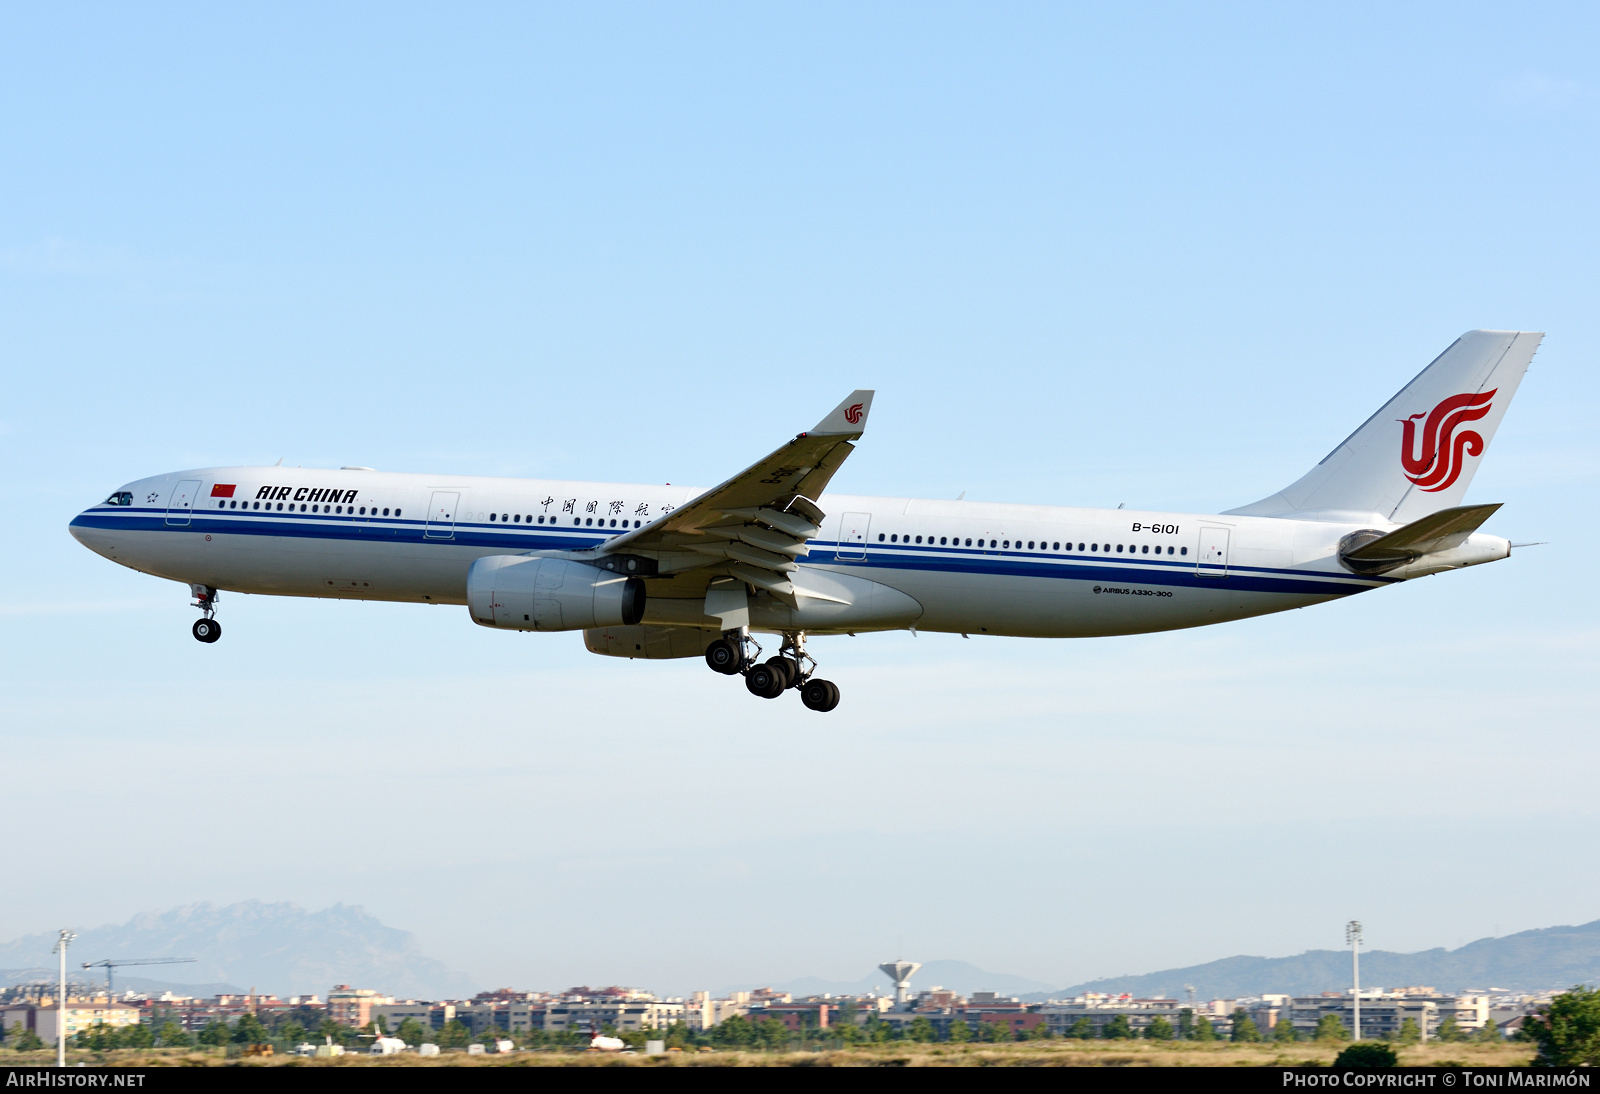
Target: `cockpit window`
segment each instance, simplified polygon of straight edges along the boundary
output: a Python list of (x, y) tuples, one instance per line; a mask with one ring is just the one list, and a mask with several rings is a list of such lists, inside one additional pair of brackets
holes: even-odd
[(131, 492), (123, 491), (114, 493), (106, 499), (105, 504), (116, 506), (131, 506), (133, 502), (133, 496)]

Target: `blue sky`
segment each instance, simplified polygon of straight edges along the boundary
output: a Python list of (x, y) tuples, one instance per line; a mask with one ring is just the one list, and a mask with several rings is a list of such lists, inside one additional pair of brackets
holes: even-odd
[[(0, 936), (110, 920), (198, 899), (359, 903), (486, 984), (630, 981), (673, 991), (807, 974), (849, 980), (901, 949), (1057, 982), (1338, 944), (1353, 915), (1377, 948), (1414, 949), (1600, 916), (1594, 738), (1596, 357), (1597, 14), (1585, 5), (807, 5), (141, 6), (31, 4), (0, 10), (0, 447), (13, 489), (0, 622), (5, 813), (14, 823)], [(490, 634), (457, 609), (225, 598), (225, 641), (201, 647), (180, 588), (112, 566), (66, 536), (70, 516), (129, 478), (198, 465), (269, 463), (711, 484), (817, 418), (855, 386), (877, 388), (871, 432), (835, 483), (848, 492), (1213, 511), (1254, 500), (1295, 479), (1462, 331), (1479, 326), (1550, 332), (1468, 496), (1507, 504), (1488, 530), (1544, 545), (1499, 564), (1284, 616), (1177, 634), (1071, 643), (883, 634), (817, 648), (846, 701), (829, 717), (757, 700), (693, 663), (617, 664), (586, 654), (578, 637)]]

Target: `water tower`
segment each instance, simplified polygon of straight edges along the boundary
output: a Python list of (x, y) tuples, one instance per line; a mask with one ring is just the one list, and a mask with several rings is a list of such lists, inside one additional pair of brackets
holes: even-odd
[(911, 977), (922, 967), (918, 962), (896, 961), (882, 964), (878, 967), (894, 982), (896, 1004), (905, 1004), (909, 998), (909, 984)]

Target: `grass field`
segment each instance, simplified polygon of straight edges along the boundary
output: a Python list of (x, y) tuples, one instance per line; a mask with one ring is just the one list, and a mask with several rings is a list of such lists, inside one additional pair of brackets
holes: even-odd
[[(685, 1052), (653, 1057), (582, 1052), (519, 1052), (503, 1056), (470, 1056), (461, 1051), (428, 1058), (409, 1053), (384, 1058), (355, 1053), (323, 1060), (297, 1057), (229, 1058), (220, 1050), (117, 1050), (100, 1053), (78, 1051), (68, 1052), (69, 1065), (128, 1067), (194, 1066), (335, 1067), (455, 1067), (631, 1066), (636, 1067), (728, 1066), (929, 1067), (1022, 1067), (1055, 1066), (1106, 1067), (1173, 1066), (1227, 1067), (1329, 1065), (1343, 1045), (1306, 1042), (1292, 1045), (1171, 1042), (1051, 1041), (972, 1045), (902, 1043), (817, 1052)], [(1531, 1060), (1532, 1046), (1521, 1044), (1490, 1045), (1433, 1043), (1399, 1048), (1401, 1066), (1522, 1066)], [(0, 1066), (48, 1066), (54, 1064), (54, 1052), (20, 1053), (0, 1051)]]

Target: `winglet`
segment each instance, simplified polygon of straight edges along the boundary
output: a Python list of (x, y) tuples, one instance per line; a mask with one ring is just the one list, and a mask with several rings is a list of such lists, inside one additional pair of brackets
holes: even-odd
[(874, 394), (874, 390), (856, 390), (815, 426), (809, 433), (827, 435), (832, 434), (861, 435), (864, 431)]

